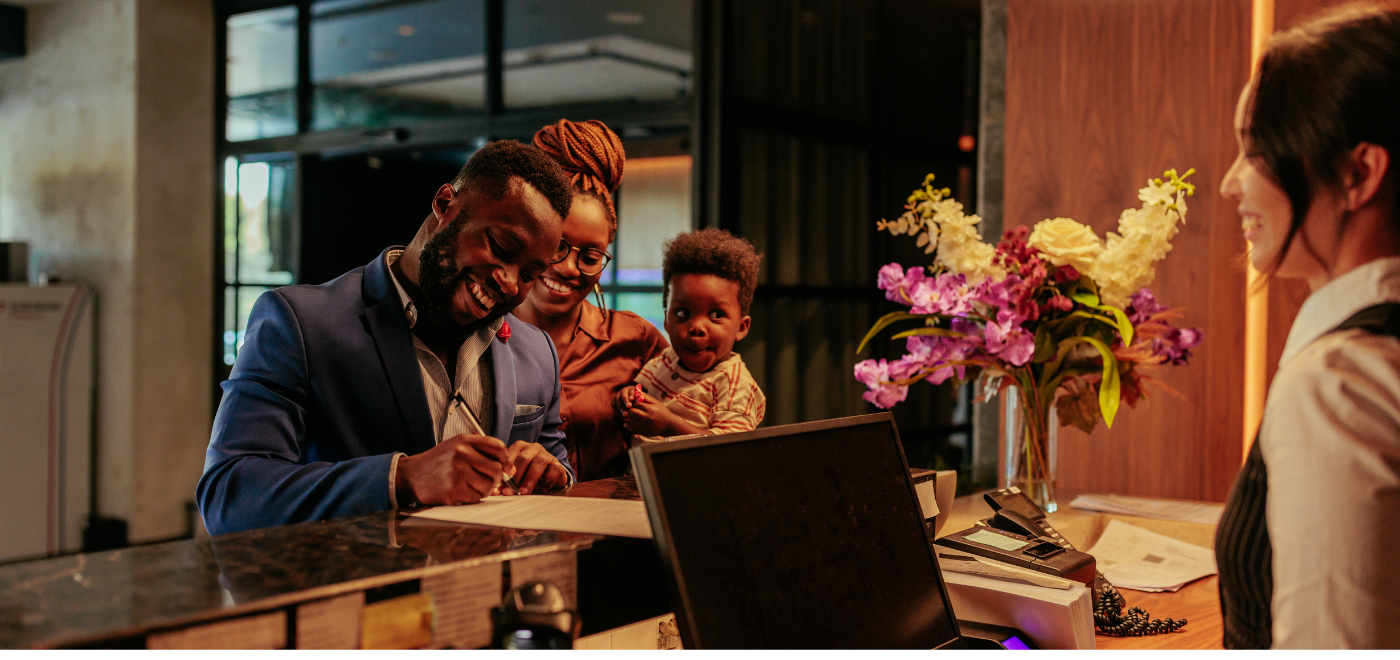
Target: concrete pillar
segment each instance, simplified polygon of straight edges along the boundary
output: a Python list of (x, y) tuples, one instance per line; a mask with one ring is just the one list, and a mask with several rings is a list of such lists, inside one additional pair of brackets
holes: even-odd
[(213, 159), (213, 3), (190, 0), (62, 0), (29, 6), (27, 56), (0, 63), (0, 240), (25, 240), (61, 278), (89, 281), (98, 289), (96, 442), (98, 446), (98, 513), (128, 520), (133, 542), (171, 537), (187, 531), (184, 501), (192, 500), (210, 425), (209, 392), (212, 343)]

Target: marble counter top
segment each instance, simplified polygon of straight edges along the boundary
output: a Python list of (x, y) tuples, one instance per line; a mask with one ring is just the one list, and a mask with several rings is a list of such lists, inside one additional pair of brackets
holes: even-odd
[[(0, 648), (34, 648), (115, 644), (160, 629), (254, 612), (358, 590), (371, 590), (481, 563), (497, 562), (559, 550), (588, 548), (603, 537), (587, 534), (488, 527), (426, 521), (390, 511), (363, 516), (285, 526), (205, 538), (133, 547), (115, 551), (59, 557), (0, 566)], [(635, 484), (629, 478), (579, 484), (565, 495), (637, 500)]]

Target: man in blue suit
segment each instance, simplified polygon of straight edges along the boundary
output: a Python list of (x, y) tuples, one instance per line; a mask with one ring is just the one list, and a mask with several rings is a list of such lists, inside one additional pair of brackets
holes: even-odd
[(570, 254), (561, 232), (573, 195), (566, 173), (541, 151), (512, 141), (499, 141), (478, 150), (453, 181), (437, 190), (430, 213), (407, 248), (390, 248), (369, 264), (325, 284), (284, 287), (262, 294), (251, 313), (245, 342), (224, 389), (196, 496), (208, 531), (216, 534), (421, 505), (471, 503), (499, 490), (503, 475), (514, 475), (523, 493), (565, 485), (573, 479), (560, 427), (560, 389), (557, 352), (547, 334), (508, 315), (526, 296), (532, 281), (549, 265)]

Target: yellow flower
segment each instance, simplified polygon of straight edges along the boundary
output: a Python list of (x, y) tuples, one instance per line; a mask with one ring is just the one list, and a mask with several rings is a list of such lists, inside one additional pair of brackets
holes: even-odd
[(1082, 272), (1087, 272), (1104, 248), (1103, 243), (1091, 228), (1068, 218), (1056, 218), (1044, 220), (1036, 224), (1027, 241), (1029, 245), (1039, 250), (1055, 266), (1070, 265)]

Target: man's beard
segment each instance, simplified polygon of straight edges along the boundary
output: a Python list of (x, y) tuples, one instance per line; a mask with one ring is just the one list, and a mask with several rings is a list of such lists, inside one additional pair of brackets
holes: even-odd
[(442, 231), (435, 235), (426, 243), (419, 256), (419, 287), (422, 294), (422, 302), (417, 323), (432, 333), (455, 341), (467, 337), (480, 323), (488, 323), (508, 312), (506, 305), (498, 303), (485, 318), (461, 327), (453, 321), (452, 308), (457, 289), (467, 277), (467, 270), (458, 268), (454, 258), (456, 247), (455, 243), (465, 224), (464, 214), (459, 212), (458, 216)]

